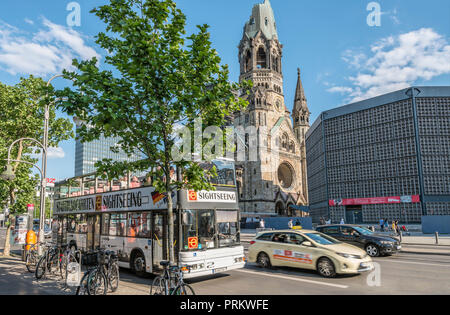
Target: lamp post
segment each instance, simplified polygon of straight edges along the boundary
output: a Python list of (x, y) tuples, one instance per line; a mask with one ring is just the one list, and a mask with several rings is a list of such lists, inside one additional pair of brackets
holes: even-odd
[[(41, 209), (40, 213), (39, 236), (39, 242), (43, 243), (45, 240), (44, 234), (45, 206), (46, 180), (45, 182), (47, 167), (47, 156), (48, 140), (49, 118), (49, 110), (51, 103), (45, 105), (44, 114), (44, 135), (43, 142), (42, 165), (42, 171), (44, 180), (42, 182), (41, 188), (40, 209)], [(49, 79), (47, 83), (47, 87), (49, 87), (51, 82), (56, 78), (64, 76), (62, 75), (56, 75)]]

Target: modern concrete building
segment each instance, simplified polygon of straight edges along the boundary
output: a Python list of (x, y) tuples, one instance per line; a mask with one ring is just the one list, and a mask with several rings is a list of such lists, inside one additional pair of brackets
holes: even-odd
[(409, 223), (420, 223), (422, 215), (450, 215), (450, 87), (413, 87), (323, 112), (311, 127), (306, 136), (307, 165), (308, 181), (311, 214), (315, 223), (322, 217), (331, 218), (333, 222), (339, 222), (343, 218), (348, 223), (375, 223), (381, 218), (396, 219)]

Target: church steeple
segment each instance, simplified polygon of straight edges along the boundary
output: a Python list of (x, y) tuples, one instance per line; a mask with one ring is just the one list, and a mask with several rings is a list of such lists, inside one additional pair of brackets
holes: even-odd
[(263, 4), (255, 4), (252, 10), (252, 14), (249, 21), (245, 24), (244, 31), (248, 38), (254, 38), (260, 30), (265, 36), (267, 40), (272, 40), (278, 38), (275, 19), (272, 7), (269, 0), (265, 0)]
[(298, 76), (294, 102), (293, 116), (294, 120), (294, 128), (300, 126), (309, 126), (309, 117), (310, 113), (307, 105), (307, 101), (303, 87), (301, 77), (301, 72), (299, 67), (298, 70)]

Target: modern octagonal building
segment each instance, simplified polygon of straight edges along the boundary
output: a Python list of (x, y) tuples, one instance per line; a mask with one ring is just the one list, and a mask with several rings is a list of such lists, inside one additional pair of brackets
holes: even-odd
[(450, 215), (450, 86), (440, 87), (413, 87), (323, 112), (306, 134), (306, 146), (308, 189), (311, 214), (315, 223), (322, 217), (338, 223), (343, 217), (346, 223), (374, 223), (383, 218), (409, 223), (420, 223), (422, 215)]

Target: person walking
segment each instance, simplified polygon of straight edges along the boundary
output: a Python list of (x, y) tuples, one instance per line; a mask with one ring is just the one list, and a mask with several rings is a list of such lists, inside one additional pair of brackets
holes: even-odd
[(345, 222), (343, 218), (342, 217), (340, 223), (341, 225), (345, 224)]
[(321, 217), (320, 220), (320, 225), (325, 225), (325, 221), (323, 217)]
[(384, 221), (384, 229), (387, 233), (389, 230), (389, 223), (387, 218), (385, 218)]
[(289, 220), (288, 225), (289, 229), (292, 229), (293, 227), (293, 220), (291, 220), (293, 219)]
[(383, 232), (384, 230), (384, 220), (382, 217), (379, 222), (381, 231)]
[(259, 223), (259, 227), (262, 229), (265, 229), (265, 221), (263, 219), (262, 217)]
[(325, 222), (326, 224), (327, 225), (331, 225), (331, 219), (330, 218)]

